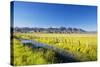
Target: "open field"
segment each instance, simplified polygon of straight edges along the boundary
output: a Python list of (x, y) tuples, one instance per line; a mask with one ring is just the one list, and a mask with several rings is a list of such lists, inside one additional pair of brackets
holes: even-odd
[[(77, 60), (82, 61), (96, 61), (97, 59), (97, 35), (95, 34), (53, 34), (47, 33), (49, 34), (45, 33), (14, 33), (14, 37), (21, 38), (25, 39), (34, 40), (38, 42), (46, 44), (52, 46), (62, 49), (62, 50), (70, 52)], [(48, 50), (46, 51), (48, 52), (44, 53), (43, 54), (44, 49), (40, 50), (42, 51), (37, 50), (33, 50), (24, 46), (23, 46), (17, 41), (19, 43), (16, 43), (16, 39), (14, 39), (14, 46), (15, 44), (14, 49), (15, 47), (14, 51), (18, 51), (13, 54), (16, 55), (20, 55), (20, 54), (22, 55), (23, 53), (29, 56), (28, 58), (30, 58), (32, 62), (33, 65), (34, 64), (38, 64), (53, 63), (57, 63), (57, 60), (55, 60), (56, 56), (55, 58), (55, 52), (51, 51), (52, 50)], [(50, 56), (48, 54), (47, 55), (45, 54), (47, 53), (49, 53), (51, 57), (50, 58), (46, 58), (48, 59), (53, 58), (53, 60), (46, 61), (45, 58), (41, 57), (45, 55), (45, 56), (49, 56), (48, 57)], [(16, 65), (17, 63), (17, 59), (18, 61), (17, 57), (14, 56), (15, 58), (16, 59), (14, 64)], [(37, 62), (33, 62), (35, 59), (36, 61), (36, 58), (40, 57), (39, 58), (40, 58), (38, 62), (38, 59), (37, 60)], [(33, 57), (36, 56), (38, 55), (39, 56), (34, 59)], [(36, 54), (33, 53), (36, 51)], [(28, 63), (23, 64), (25, 65), (25, 64), (27, 65)], [(26, 51), (26, 52), (24, 51), (25, 49)], [(18, 47), (16, 46), (19, 45)], [(22, 49), (19, 48), (21, 47)]]

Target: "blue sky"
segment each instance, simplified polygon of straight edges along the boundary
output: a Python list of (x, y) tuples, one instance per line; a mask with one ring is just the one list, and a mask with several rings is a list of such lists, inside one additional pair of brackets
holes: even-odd
[(97, 7), (95, 6), (84, 6), (76, 5), (56, 4), (41, 3), (25, 2), (15, 1), (14, 4), (14, 27), (45, 27), (43, 28), (48, 27), (62, 27), (60, 26), (69, 27), (73, 27), (80, 28), (84, 29), (88, 31), (96, 31), (97, 29)]

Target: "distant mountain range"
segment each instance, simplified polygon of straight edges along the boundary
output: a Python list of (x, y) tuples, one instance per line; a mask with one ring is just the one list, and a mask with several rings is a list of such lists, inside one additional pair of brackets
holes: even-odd
[(15, 27), (14, 29), (13, 27), (13, 32), (20, 32), (24, 33), (31, 32), (36, 32), (49, 33), (90, 33), (88, 31), (78, 28), (74, 28), (70, 27), (66, 28), (66, 27), (52, 28), (54, 27), (46, 28), (35, 28), (37, 27), (33, 28), (25, 27), (19, 28), (21, 27)]

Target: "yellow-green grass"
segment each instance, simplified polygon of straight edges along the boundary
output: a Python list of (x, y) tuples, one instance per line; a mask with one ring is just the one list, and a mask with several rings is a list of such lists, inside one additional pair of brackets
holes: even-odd
[(30, 39), (33, 40), (37, 40), (35, 41), (50, 45), (63, 49), (66, 51), (68, 51), (75, 57), (77, 57), (75, 58), (81, 61), (93, 61), (97, 60), (97, 35), (95, 34), (58, 34), (52, 33), (54, 34), (46, 33), (15, 33), (14, 35), (20, 38)]
[(13, 50), (11, 54), (11, 61), (12, 59), (11, 64), (15, 66), (28, 65), (41, 64), (51, 64), (57, 62), (55, 61), (56, 57), (55, 59), (55, 53), (52, 51), (47, 49), (41, 48), (30, 48), (27, 46), (23, 46), (20, 42), (20, 41), (14, 38), (13, 40), (13, 44), (12, 45), (14, 46), (11, 46)]

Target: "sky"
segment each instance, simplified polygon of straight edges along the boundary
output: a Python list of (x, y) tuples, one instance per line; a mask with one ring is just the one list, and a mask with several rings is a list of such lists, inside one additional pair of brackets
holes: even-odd
[(14, 1), (13, 3), (15, 4), (10, 6), (13, 6), (14, 8), (13, 12), (12, 12), (14, 16), (13, 17), (14, 22), (12, 23), (14, 23), (14, 27), (42, 27), (40, 28), (44, 27), (42, 28), (55, 27), (64, 27), (81, 28), (88, 31), (97, 31), (97, 7), (95, 6), (87, 6), (79, 5), (63, 4), (58, 4), (44, 3), (28, 2)]

